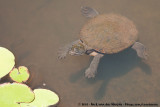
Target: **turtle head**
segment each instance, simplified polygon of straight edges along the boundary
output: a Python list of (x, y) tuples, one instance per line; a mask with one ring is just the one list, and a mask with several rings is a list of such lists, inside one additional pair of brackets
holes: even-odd
[(73, 45), (72, 46), (70, 50), (69, 49), (69, 54), (72, 55), (81, 55), (85, 54), (86, 50), (85, 51), (85, 47), (82, 43), (78, 43)]

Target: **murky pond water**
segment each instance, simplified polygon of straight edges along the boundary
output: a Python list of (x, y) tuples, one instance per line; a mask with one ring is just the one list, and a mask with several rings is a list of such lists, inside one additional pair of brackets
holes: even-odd
[[(123, 103), (125, 102), (134, 104), (137, 103), (155, 103), (160, 105), (160, 33), (159, 35), (160, 27), (160, 0), (33, 0), (14, 0), (10, 1), (6, 0), (0, 0), (0, 46), (6, 47), (14, 53), (16, 57), (16, 66), (24, 65), (28, 67), (32, 75), (32, 78), (28, 84), (33, 88), (41, 87), (50, 89), (58, 93), (60, 97), (60, 102), (58, 107), (80, 107), (82, 103), (90, 104), (93, 103)], [(59, 47), (78, 39), (80, 29), (88, 19), (82, 16), (80, 12), (80, 6), (89, 6), (95, 8), (101, 13), (115, 13), (123, 15), (134, 21), (139, 32), (139, 41), (143, 43), (148, 48), (149, 58), (147, 61), (141, 61), (132, 49), (128, 49), (120, 53), (112, 55), (106, 55), (100, 62), (96, 78), (92, 79), (85, 79), (84, 74), (85, 70), (89, 65), (92, 58), (86, 55), (82, 56), (69, 56), (63, 60), (57, 60), (57, 54)], [(44, 82), (47, 86), (42, 86)], [(92, 107), (91, 105), (85, 106)]]

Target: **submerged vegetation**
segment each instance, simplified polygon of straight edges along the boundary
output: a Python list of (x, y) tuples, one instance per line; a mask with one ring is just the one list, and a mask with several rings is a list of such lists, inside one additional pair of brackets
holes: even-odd
[(0, 84), (0, 91), (1, 95), (0, 100), (0, 105), (3, 107), (43, 107), (47, 107), (51, 105), (55, 105), (59, 102), (59, 98), (57, 94), (47, 89), (34, 89), (34, 91), (28, 86), (25, 84), (24, 83), (28, 80), (30, 75), (27, 67), (23, 66), (18, 67), (18, 69), (14, 67), (15, 65), (15, 58), (12, 52), (11, 52), (7, 49), (3, 47), (0, 47), (0, 78), (2, 78), (8, 74), (9, 73), (10, 78), (14, 81), (16, 82), (12, 83), (6, 83)]

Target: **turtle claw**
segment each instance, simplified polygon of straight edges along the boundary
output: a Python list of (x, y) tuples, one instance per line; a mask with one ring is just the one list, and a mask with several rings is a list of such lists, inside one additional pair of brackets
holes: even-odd
[(62, 54), (58, 56), (58, 59), (65, 59), (66, 55), (64, 54)]
[(94, 78), (95, 77), (95, 73), (97, 72), (92, 71), (89, 67), (85, 72), (85, 77), (90, 78)]
[(65, 59), (65, 58), (67, 54), (68, 53), (64, 52), (61, 48), (60, 51), (58, 53), (58, 59)]

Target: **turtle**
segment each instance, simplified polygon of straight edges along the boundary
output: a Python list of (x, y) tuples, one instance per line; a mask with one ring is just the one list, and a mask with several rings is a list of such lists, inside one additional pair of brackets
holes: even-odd
[(142, 59), (146, 60), (148, 55), (146, 51), (146, 47), (141, 43), (137, 41), (138, 37), (138, 32), (134, 23), (129, 19), (124, 16), (117, 14), (112, 13), (106, 14), (100, 14), (94, 9), (90, 7), (82, 6), (81, 11), (82, 15), (88, 18), (90, 18), (88, 22), (81, 28), (80, 33), (79, 39), (73, 42), (66, 45), (62, 48), (60, 49), (58, 58), (61, 59), (65, 58), (68, 53), (71, 55), (82, 55), (86, 54), (94, 57), (90, 64), (90, 66), (86, 69), (85, 73), (85, 77), (90, 78), (94, 78), (97, 72), (98, 65), (100, 61), (101, 58), (106, 54), (114, 54), (122, 51), (128, 48), (131, 48), (135, 50), (138, 56)]

